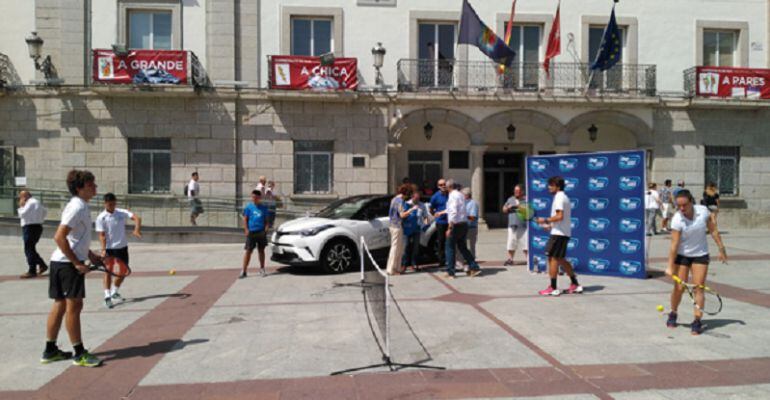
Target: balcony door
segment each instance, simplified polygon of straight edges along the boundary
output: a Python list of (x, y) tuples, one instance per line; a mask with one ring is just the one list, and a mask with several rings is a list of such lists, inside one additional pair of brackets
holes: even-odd
[(447, 88), (452, 86), (453, 78), (453, 67), (455, 58), (456, 38), (456, 25), (452, 23), (426, 23), (419, 23), (419, 37), (418, 49), (419, 65), (418, 70), (420, 87), (426, 87)]

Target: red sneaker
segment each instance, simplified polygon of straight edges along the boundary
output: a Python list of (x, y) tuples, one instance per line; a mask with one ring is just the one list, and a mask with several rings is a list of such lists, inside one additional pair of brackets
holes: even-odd
[(553, 289), (552, 287), (548, 286), (547, 288), (538, 292), (540, 295), (545, 296), (558, 296), (562, 293), (557, 289)]

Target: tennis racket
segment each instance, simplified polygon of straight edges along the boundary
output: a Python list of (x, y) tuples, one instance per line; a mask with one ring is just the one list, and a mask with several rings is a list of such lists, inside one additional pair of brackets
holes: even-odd
[(90, 265), (89, 268), (92, 271), (100, 271), (111, 275), (115, 277), (125, 277), (131, 274), (131, 270), (129, 266), (124, 262), (120, 259), (116, 257), (106, 256), (100, 260)]
[[(683, 287), (691, 299), (695, 307), (704, 313), (710, 315), (716, 315), (722, 310), (723, 304), (721, 297), (716, 291), (705, 285), (697, 285), (684, 282), (676, 275), (672, 275), (672, 278), (675, 282)], [(703, 290), (704, 298), (704, 307), (702, 308), (697, 305), (695, 298), (695, 289), (699, 288)]]
[(533, 207), (527, 202), (520, 202), (516, 207), (515, 211), (519, 219), (523, 221), (529, 221), (535, 217), (535, 211)]

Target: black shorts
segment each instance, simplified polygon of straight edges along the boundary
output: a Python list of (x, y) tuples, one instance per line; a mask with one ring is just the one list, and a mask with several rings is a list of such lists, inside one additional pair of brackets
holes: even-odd
[(710, 256), (707, 254), (703, 256), (693, 257), (689, 257), (681, 255), (677, 255), (675, 259), (674, 263), (678, 265), (690, 267), (693, 264), (698, 264), (709, 265), (710, 261)]
[(555, 235), (551, 235), (546, 245), (545, 250), (545, 254), (550, 257), (557, 258), (565, 258), (567, 253), (567, 249), (570, 237)]
[(67, 298), (70, 299), (80, 299), (85, 298), (85, 276), (78, 271), (72, 263), (51, 261), (50, 265), (49, 280), (49, 298), (58, 300)]
[(248, 233), (244, 249), (250, 251), (251, 251), (258, 247), (262, 251), (267, 245), (267, 240), (266, 231), (262, 231), (254, 232), (250, 232)]
[(129, 256), (128, 247), (123, 247), (125, 248), (113, 249), (106, 249), (106, 255), (109, 256), (114, 257), (123, 261), (127, 266), (131, 265), (129, 263)]

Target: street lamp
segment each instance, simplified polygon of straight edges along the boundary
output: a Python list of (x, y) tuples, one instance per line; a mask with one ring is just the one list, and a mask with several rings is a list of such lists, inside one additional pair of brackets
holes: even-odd
[(512, 142), (516, 140), (515, 139), (516, 128), (513, 124), (509, 124), (507, 128), (506, 128), (508, 140)]
[(53, 78), (54, 74), (54, 68), (49, 55), (44, 58), (42, 62), (39, 61), (42, 57), (42, 48), (44, 41), (42, 38), (37, 35), (36, 31), (32, 31), (30, 35), (25, 38), (28, 47), (29, 55), (34, 61), (35, 65), (35, 69), (42, 72), (47, 80)]
[(371, 51), (374, 59), (374, 63), (373, 65), (376, 70), (375, 83), (377, 86), (381, 86), (383, 83), (382, 75), (380, 70), (384, 64), (384, 57), (386, 53), (386, 49), (383, 47), (381, 42), (377, 42), (377, 45), (372, 48)]
[(597, 140), (598, 130), (598, 129), (593, 123), (587, 130), (589, 134), (589, 138), (591, 142), (595, 142)]
[(429, 121), (424, 127), (424, 133), (426, 140), (430, 141), (432, 137), (433, 129), (433, 127), (431, 123)]

